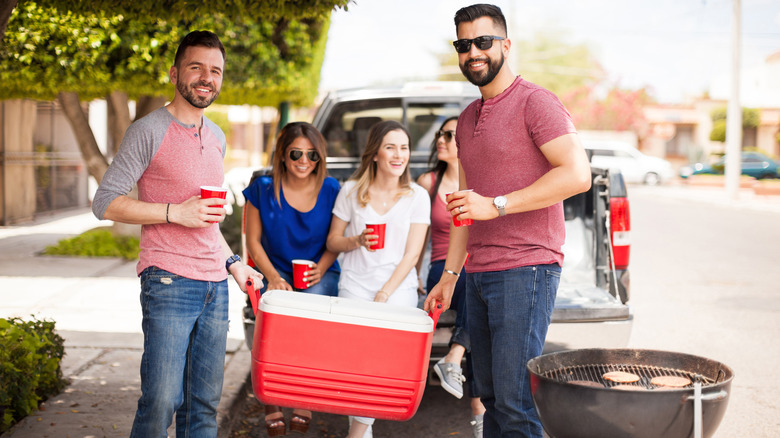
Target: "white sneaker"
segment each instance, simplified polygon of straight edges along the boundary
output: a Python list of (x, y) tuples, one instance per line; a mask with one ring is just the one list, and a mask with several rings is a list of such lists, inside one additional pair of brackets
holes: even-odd
[(439, 378), (442, 386), (445, 390), (459, 399), (463, 397), (463, 382), (466, 380), (462, 373), (462, 368), (456, 364), (445, 362), (443, 358), (435, 364), (434, 369), (435, 372)]
[(470, 423), (472, 427), (473, 438), (483, 438), (483, 432), (484, 414), (480, 414), (473, 417), (472, 421)]

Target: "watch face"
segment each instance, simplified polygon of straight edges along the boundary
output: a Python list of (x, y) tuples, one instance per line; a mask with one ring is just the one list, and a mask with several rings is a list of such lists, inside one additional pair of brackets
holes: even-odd
[(499, 197), (495, 197), (494, 202), (495, 206), (499, 208), (504, 208), (507, 202), (506, 198), (502, 196), (497, 196)]

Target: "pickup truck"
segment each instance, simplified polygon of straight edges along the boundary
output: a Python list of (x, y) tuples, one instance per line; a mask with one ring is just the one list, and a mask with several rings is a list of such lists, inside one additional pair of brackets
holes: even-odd
[[(619, 170), (592, 168), (592, 186), (590, 190), (565, 200), (566, 238), (564, 248), (564, 265), (545, 351), (581, 348), (614, 348), (627, 346), (632, 324), (632, 315), (629, 305), (629, 282), (630, 218), (626, 186)], [(346, 180), (358, 166), (368, 130), (375, 122), (391, 119), (407, 125), (412, 137), (410, 170), (414, 178), (425, 171), (434, 133), (446, 118), (460, 113), (470, 102), (479, 97), (478, 89), (467, 82), (436, 82), (432, 83), (408, 84), (403, 87), (347, 90), (330, 93), (323, 101), (312, 122), (324, 135), (328, 143), (327, 165), (330, 175), (342, 181)], [(447, 311), (442, 316), (434, 335), (431, 361), (438, 361), (446, 352), (454, 321), (454, 312)], [(250, 349), (255, 319), (250, 308), (244, 308), (245, 335)], [(254, 176), (268, 171), (259, 169)], [(425, 261), (423, 271), (428, 269)]]

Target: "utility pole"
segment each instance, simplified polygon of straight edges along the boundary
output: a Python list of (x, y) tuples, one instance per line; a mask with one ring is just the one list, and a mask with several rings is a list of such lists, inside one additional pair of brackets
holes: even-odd
[(733, 200), (737, 199), (741, 172), (742, 115), (740, 100), (740, 61), (741, 39), (741, 0), (733, 0), (733, 6), (731, 47), (732, 49), (731, 80), (731, 91), (727, 109), (726, 144), (725, 180), (727, 196)]

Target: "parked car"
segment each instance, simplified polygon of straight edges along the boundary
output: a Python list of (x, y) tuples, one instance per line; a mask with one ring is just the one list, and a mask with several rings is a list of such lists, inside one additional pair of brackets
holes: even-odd
[(620, 170), (626, 183), (643, 183), (649, 185), (658, 185), (674, 177), (671, 163), (663, 159), (646, 155), (628, 143), (616, 141), (585, 141), (583, 144), (590, 157), (592, 166), (610, 169), (616, 168)]
[[(741, 152), (741, 174), (753, 177), (759, 179), (780, 177), (780, 163), (761, 153), (757, 152)], [(725, 171), (725, 155), (713, 164), (697, 163), (690, 166), (686, 166), (680, 169), (680, 177), (686, 178), (692, 175), (701, 174), (717, 174), (722, 175)]]

